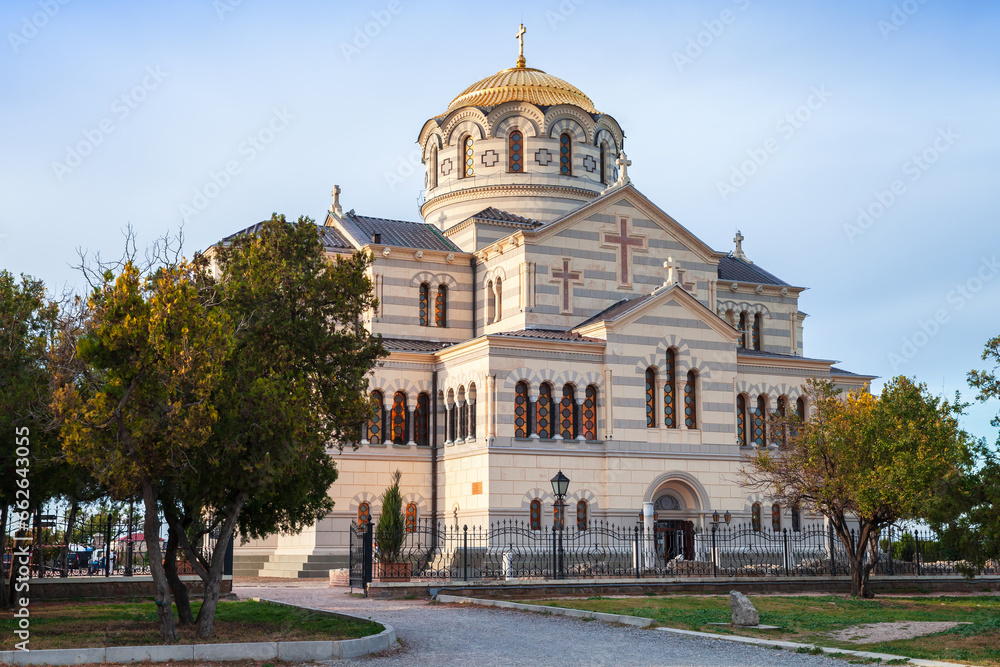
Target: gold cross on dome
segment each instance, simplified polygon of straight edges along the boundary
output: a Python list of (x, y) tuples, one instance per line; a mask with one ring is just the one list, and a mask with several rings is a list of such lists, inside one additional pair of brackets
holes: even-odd
[(522, 68), (527, 64), (524, 56), (524, 35), (527, 31), (522, 22), (516, 35), (519, 42), (519, 56), (517, 60), (517, 67)]

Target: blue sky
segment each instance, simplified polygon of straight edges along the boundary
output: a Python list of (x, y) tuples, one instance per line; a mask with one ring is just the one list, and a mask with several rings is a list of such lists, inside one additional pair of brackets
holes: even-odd
[[(343, 186), (343, 206), (371, 215), (415, 220), (423, 173), (412, 167), (417, 133), (426, 119), (443, 112), (452, 98), (476, 80), (515, 63), (517, 25), (525, 22), (527, 63), (574, 83), (624, 126), (632, 179), (640, 190), (713, 247), (728, 251), (739, 227), (748, 257), (789, 282), (811, 288), (802, 296), (807, 356), (840, 360), (842, 367), (887, 378), (903, 372), (927, 383), (936, 392), (972, 394), (964, 381), (988, 338), (1000, 334), (1000, 204), (1000, 85), (1000, 5), (937, 0), (812, 2), (736, 1), (620, 3), (572, 0), (491, 4), (389, 1), (347, 3), (204, 0), (163, 3), (7, 0), (0, 7), (0, 127), (0, 267), (41, 277), (55, 289), (81, 284), (71, 267), (79, 247), (113, 256), (121, 250), (121, 229), (131, 222), (144, 244), (183, 222), (190, 253), (275, 212), (322, 217), (334, 182)], [(965, 424), (976, 434), (994, 440), (996, 404), (973, 407)]]

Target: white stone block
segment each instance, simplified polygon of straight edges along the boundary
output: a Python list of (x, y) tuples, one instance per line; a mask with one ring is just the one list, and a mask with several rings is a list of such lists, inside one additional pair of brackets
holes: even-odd
[(113, 647), (107, 647), (105, 660), (110, 663), (126, 663), (150, 661), (155, 662), (165, 662), (171, 660), (194, 660), (193, 646), (181, 646)]
[(253, 660), (271, 660), (277, 658), (277, 642), (257, 642), (255, 643), (208, 644), (193, 645), (194, 660), (210, 660), (217, 661), (250, 659)]
[(332, 659), (333, 649), (331, 641), (300, 641), (296, 642), (277, 642), (277, 659), (285, 661), (304, 661), (327, 660)]

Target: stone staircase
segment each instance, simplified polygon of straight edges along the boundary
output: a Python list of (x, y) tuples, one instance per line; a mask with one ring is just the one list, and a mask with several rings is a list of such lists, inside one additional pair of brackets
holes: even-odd
[(233, 565), (234, 577), (316, 578), (327, 578), (331, 569), (344, 568), (348, 566), (348, 559), (346, 555), (275, 555), (235, 555)]

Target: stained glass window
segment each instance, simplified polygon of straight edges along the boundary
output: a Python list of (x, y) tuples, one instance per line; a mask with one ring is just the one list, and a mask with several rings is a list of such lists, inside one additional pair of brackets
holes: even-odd
[(470, 177), (474, 176), (474, 171), (475, 153), (473, 136), (466, 136), (463, 142), (464, 160), (462, 171), (463, 177)]
[(588, 527), (588, 504), (586, 500), (579, 500), (577, 504), (577, 527), (578, 531), (585, 531)]
[(509, 161), (509, 171), (515, 173), (519, 173), (523, 172), (523, 152), (524, 146), (522, 133), (518, 130), (514, 130), (510, 132), (508, 139), (509, 141), (508, 149)]
[(530, 506), (530, 530), (541, 530), (541, 500), (536, 498), (531, 501)]
[(435, 305), (435, 324), (439, 327), (447, 327), (447, 286), (443, 284), (438, 287)]
[(687, 375), (687, 382), (685, 387), (684, 400), (685, 424), (688, 429), (697, 429), (697, 407), (696, 384), (696, 375), (693, 371), (689, 371)]
[(382, 443), (384, 435), (383, 430), (383, 419), (384, 407), (383, 394), (379, 391), (372, 391), (370, 398), (372, 413), (368, 421), (367, 434), (369, 443), (377, 445)]
[(577, 435), (577, 429), (575, 415), (576, 405), (574, 389), (572, 385), (566, 384), (563, 388), (562, 398), (560, 402), (559, 412), (560, 426), (560, 434), (563, 439), (574, 439)]
[(361, 502), (358, 506), (357, 522), (358, 528), (362, 528), (369, 523), (371, 519), (370, 506), (368, 502)]
[(469, 403), (468, 410), (468, 436), (474, 440), (476, 436), (476, 403), (473, 401)]
[(748, 316), (746, 311), (740, 312), (739, 325), (739, 330), (741, 334), (738, 343), (738, 347), (742, 349), (746, 349), (746, 338), (748, 326)]
[(551, 384), (543, 383), (540, 388), (537, 404), (536, 421), (536, 432), (539, 438), (548, 439), (552, 438), (553, 434), (553, 427), (552, 423), (553, 415), (553, 405)]
[(554, 521), (553, 525), (561, 529), (565, 527), (565, 503), (556, 502), (553, 506), (553, 517)]
[(407, 412), (407, 402), (405, 393), (398, 391), (393, 395), (393, 403), (391, 411), (391, 437), (393, 444), (401, 445), (406, 444), (407, 440), (406, 428)]
[(583, 407), (583, 429), (584, 437), (588, 440), (597, 440), (597, 414), (596, 410), (597, 404), (597, 388), (593, 385), (587, 385)]
[(754, 317), (752, 332), (752, 343), (753, 349), (758, 351), (762, 349), (762, 339), (763, 317), (762, 313), (757, 313)]
[(746, 400), (743, 394), (737, 396), (736, 411), (737, 439), (739, 448), (747, 446), (746, 419)]
[(752, 529), (755, 531), (760, 531), (761, 527), (761, 507), (760, 503), (753, 503), (751, 511), (751, 519)]
[(560, 174), (565, 175), (572, 175), (571, 160), (572, 156), (571, 151), (571, 137), (567, 132), (560, 135)]
[(754, 428), (754, 444), (758, 447), (763, 447), (765, 443), (765, 436), (766, 426), (765, 422), (766, 408), (766, 400), (764, 396), (760, 395), (757, 400), (757, 407), (753, 414)]
[(463, 401), (459, 408), (459, 413), (458, 417), (459, 423), (459, 439), (464, 441), (468, 435), (468, 401)]
[(781, 509), (779, 504), (773, 504), (771, 508), (771, 514), (772, 530), (777, 532), (781, 530)]
[(430, 305), (429, 301), (430, 297), (430, 288), (428, 283), (421, 283), (419, 290), (419, 324), (422, 326), (429, 326), (430, 322)]
[(646, 423), (647, 428), (653, 428), (656, 426), (655, 417), (655, 370), (651, 367), (646, 369), (645, 374), (645, 401)]
[(673, 349), (668, 349), (666, 357), (664, 372), (664, 425), (670, 428), (677, 428), (675, 397), (676, 397), (674, 376), (675, 366), (675, 353)]
[(418, 446), (429, 446), (429, 419), (430, 401), (428, 393), (419, 393), (417, 401), (417, 406), (415, 412), (415, 441)]
[(411, 533), (416, 532), (417, 522), (417, 504), (412, 502), (407, 504), (405, 514), (406, 528), (406, 532)]
[(515, 428), (515, 437), (520, 438), (526, 438), (530, 436), (529, 427), (529, 420), (528, 407), (529, 401), (527, 384), (523, 381), (516, 384), (515, 391), (515, 404), (514, 408)]

